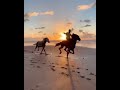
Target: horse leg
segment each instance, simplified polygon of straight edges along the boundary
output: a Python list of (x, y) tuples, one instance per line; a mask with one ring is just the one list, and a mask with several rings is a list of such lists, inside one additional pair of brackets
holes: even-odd
[(47, 55), (45, 50), (45, 46), (43, 46), (43, 49), (45, 53), (45, 55)]
[(74, 50), (75, 49), (72, 50), (73, 52), (72, 54), (74, 54)]
[(34, 50), (35, 52), (37, 47), (37, 45)]
[(46, 54), (47, 56), (45, 49), (44, 47), (45, 56)]
[(67, 53), (67, 59), (70, 52), (70, 50), (68, 50)]
[(39, 48), (38, 46), (38, 50), (39, 52)]
[(60, 51), (60, 55), (62, 53), (61, 49), (64, 47), (62, 45), (59, 49)]
[(64, 50), (66, 51), (67, 47), (66, 46)]
[(43, 46), (41, 53), (39, 54), (43, 54), (42, 53), (44, 49), (44, 48)]
[[(69, 51), (71, 54), (74, 54), (74, 49), (71, 49), (71, 51)], [(72, 52), (71, 52), (72, 51)]]

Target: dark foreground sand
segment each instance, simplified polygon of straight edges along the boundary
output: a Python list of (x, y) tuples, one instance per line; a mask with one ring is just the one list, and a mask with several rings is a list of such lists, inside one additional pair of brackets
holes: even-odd
[(66, 57), (66, 53), (63, 49), (63, 52), (60, 56), (59, 53), (58, 47), (56, 48), (55, 48), (52, 46), (47, 46), (46, 49), (48, 55), (46, 57), (44, 54), (40, 55), (39, 52), (42, 50), (32, 53), (34, 47), (30, 46), (25, 46), (24, 49), (24, 90), (96, 90), (96, 49), (85, 48), (81, 47), (76, 47), (74, 55), (70, 54), (68, 60)]

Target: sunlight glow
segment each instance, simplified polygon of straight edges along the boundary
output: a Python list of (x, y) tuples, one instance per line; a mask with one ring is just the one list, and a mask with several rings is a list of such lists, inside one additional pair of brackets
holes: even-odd
[(66, 40), (66, 35), (63, 33), (61, 33), (61, 35), (60, 39), (62, 40)]

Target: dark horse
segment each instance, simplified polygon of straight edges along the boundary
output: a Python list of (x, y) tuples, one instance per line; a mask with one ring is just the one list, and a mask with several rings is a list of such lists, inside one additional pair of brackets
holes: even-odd
[(50, 42), (48, 38), (45, 38), (41, 41), (36, 42), (38, 43), (32, 44), (37, 46), (35, 47), (34, 52), (38, 47), (38, 51), (39, 51), (39, 47), (43, 47), (41, 53), (39, 54), (42, 54), (43, 49), (46, 55), (45, 46), (46, 46), (46, 42), (50, 43)]
[[(67, 53), (67, 59), (69, 54), (70, 53), (74, 54), (74, 49), (76, 45), (77, 41), (77, 40), (81, 41), (80, 37), (76, 34), (72, 34), (72, 38), (68, 41), (63, 41), (61, 42), (56, 44), (55, 47), (61, 45), (60, 49), (59, 47), (60, 53), (61, 54), (62, 53), (61, 49), (65, 46), (65, 49), (64, 49)], [(72, 50), (72, 52), (69, 51)], [(67, 50), (66, 51), (66, 49), (67, 49)]]

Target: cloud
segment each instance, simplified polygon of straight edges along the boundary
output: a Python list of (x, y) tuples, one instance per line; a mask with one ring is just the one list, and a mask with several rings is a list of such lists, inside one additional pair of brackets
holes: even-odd
[(84, 19), (86, 20), (80, 20), (80, 22), (90, 23), (92, 21), (88, 19)]
[(29, 20), (30, 17), (33, 17), (43, 15), (54, 15), (54, 11), (48, 11), (44, 12), (31, 12), (24, 14), (24, 21)]
[(37, 29), (44, 29), (46, 27), (37, 27), (39, 28), (34, 28)]
[(44, 33), (41, 31), (37, 32), (40, 33)]
[(96, 2), (86, 5), (80, 5), (76, 8), (79, 10), (86, 10), (91, 8), (95, 6), (96, 6)]
[(84, 26), (82, 27), (90, 27), (92, 25), (88, 25), (88, 24)]
[(84, 20), (84, 22), (88, 23), (92, 21), (89, 20), (88, 19)]
[(40, 12), (39, 15), (54, 15), (54, 11), (47, 11), (45, 12)]
[(30, 12), (28, 13), (27, 13), (23, 16), (26, 18), (33, 17), (34, 16), (38, 16), (40, 14), (37, 12)]

